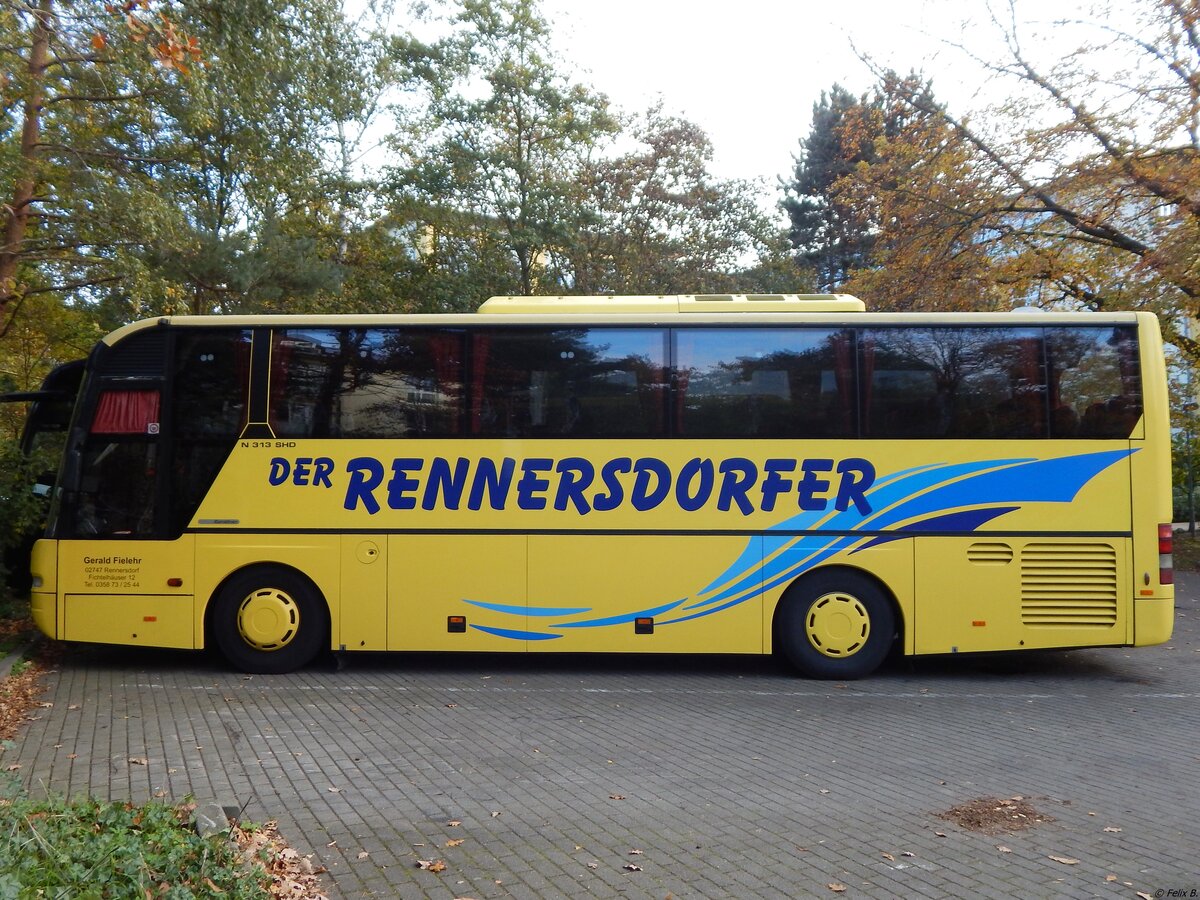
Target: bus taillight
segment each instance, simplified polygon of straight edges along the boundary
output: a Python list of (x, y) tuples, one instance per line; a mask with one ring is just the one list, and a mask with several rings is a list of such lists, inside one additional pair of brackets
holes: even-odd
[(1158, 539), (1160, 568), (1159, 573), (1159, 583), (1164, 585), (1173, 584), (1173, 531), (1172, 524), (1159, 524)]

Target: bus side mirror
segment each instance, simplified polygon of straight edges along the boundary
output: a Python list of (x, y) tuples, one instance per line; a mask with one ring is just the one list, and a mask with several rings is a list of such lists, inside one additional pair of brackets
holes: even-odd
[(44, 472), (38, 476), (31, 488), (32, 493), (39, 498), (49, 499), (52, 495), (56, 480), (56, 473), (52, 472)]

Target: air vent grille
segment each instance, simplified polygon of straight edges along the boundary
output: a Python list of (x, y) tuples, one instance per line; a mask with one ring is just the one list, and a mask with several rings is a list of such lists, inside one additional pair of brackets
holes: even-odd
[(1014, 551), (1008, 544), (997, 542), (982, 542), (969, 545), (967, 552), (968, 560), (973, 563), (987, 565), (1005, 565), (1011, 562), (1014, 556)]
[(1111, 545), (1099, 543), (1078, 543), (1074, 544), (1028, 544), (1021, 552), (1021, 612), (1023, 624), (1033, 626), (1060, 627), (1111, 628), (1117, 623), (1118, 596), (1117, 553)]

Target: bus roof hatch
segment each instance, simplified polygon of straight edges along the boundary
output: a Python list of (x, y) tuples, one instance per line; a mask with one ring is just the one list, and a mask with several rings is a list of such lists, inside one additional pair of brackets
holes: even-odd
[(575, 296), (495, 296), (484, 302), (479, 309), (480, 313), (543, 314), (579, 313), (583, 314), (626, 313), (752, 313), (773, 312), (800, 313), (860, 312), (866, 310), (863, 301), (847, 294), (698, 294), (690, 295), (630, 296), (626, 295)]

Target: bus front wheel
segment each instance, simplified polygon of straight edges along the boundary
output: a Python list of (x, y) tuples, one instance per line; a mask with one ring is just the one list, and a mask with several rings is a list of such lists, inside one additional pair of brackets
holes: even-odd
[(212, 635), (220, 651), (233, 666), (244, 672), (259, 674), (277, 674), (293, 671), (310, 662), (321, 648), (327, 629), (323, 598), (307, 579), (292, 571), (277, 567), (256, 567), (236, 574), (226, 582), (216, 597), (211, 624)]
[(776, 623), (776, 638), (785, 656), (805, 676), (823, 679), (852, 679), (864, 677), (874, 671), (888, 654), (895, 636), (895, 615), (890, 600), (874, 581), (862, 574), (843, 570), (816, 573), (793, 584), (781, 598)]

